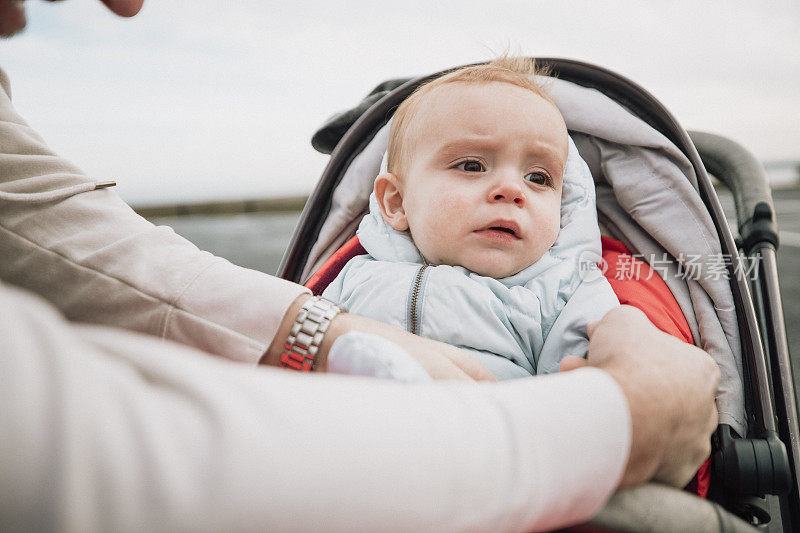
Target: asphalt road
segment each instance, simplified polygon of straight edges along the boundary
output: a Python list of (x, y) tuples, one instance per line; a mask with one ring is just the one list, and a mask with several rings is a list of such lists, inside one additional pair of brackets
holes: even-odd
[[(287, 246), (300, 213), (246, 213), (237, 215), (194, 215), (156, 218), (153, 222), (171, 226), (179, 233), (204, 249), (226, 258), (239, 265), (274, 274)], [(777, 191), (773, 193), (781, 237), (781, 243), (778, 253), (778, 266), (784, 312), (796, 386), (800, 383), (800, 300), (800, 188)], [(732, 200), (728, 194), (721, 193), (720, 198), (730, 221), (734, 221)]]

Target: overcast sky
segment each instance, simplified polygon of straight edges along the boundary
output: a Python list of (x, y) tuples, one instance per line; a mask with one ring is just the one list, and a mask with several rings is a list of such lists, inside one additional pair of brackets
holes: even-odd
[(56, 4), (28, 0), (28, 30), (21, 36), (0, 43), (0, 64), (11, 77), (14, 101), (19, 112), (46, 138), (51, 147), (98, 179), (116, 178), (121, 196), (136, 204), (305, 194), (311, 190), (327, 159), (313, 151), (308, 140), (328, 115), (357, 103), (374, 85), (390, 77), (415, 76), (487, 58), (509, 46), (528, 55), (574, 58), (609, 68), (638, 82), (660, 99), (685, 127), (722, 133), (746, 145), (764, 160), (800, 159), (800, 7), (797, 1), (673, 1), (615, 0), (571, 2), (538, 1), (380, 1), (147, 0), (140, 15), (131, 20), (113, 18), (96, 0), (69, 0)]

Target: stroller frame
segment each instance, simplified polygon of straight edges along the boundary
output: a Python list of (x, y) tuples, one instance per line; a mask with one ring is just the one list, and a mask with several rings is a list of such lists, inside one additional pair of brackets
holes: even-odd
[[(728, 425), (720, 425), (712, 440), (714, 480), (711, 497), (732, 512), (754, 525), (767, 525), (778, 507), (784, 531), (800, 528), (800, 481), (797, 476), (800, 457), (800, 433), (797, 404), (779, 289), (776, 258), (778, 234), (767, 176), (762, 164), (744, 147), (718, 135), (684, 130), (670, 112), (649, 92), (626, 78), (603, 68), (579, 61), (551, 58), (537, 58), (537, 63), (549, 68), (552, 75), (581, 86), (598, 90), (661, 133), (686, 155), (695, 170), (701, 199), (711, 214), (723, 253), (734, 259), (727, 267), (741, 337), (748, 433), (743, 439)], [(305, 206), (291, 241), (278, 270), (278, 276), (299, 283), (310, 252), (330, 209), (333, 191), (353, 159), (388, 121), (398, 105), (422, 83), (446, 73), (450, 70), (415, 79), (390, 81), (378, 87), (367, 103), (373, 103), (365, 112), (326, 125), (327, 139), (320, 139), (320, 131), (314, 138), (314, 146), (321, 151), (335, 144), (328, 164)], [(733, 192), (739, 236), (735, 239), (727, 223), (709, 173), (724, 183)], [(744, 256), (757, 263), (758, 269), (749, 281), (739, 263)]]

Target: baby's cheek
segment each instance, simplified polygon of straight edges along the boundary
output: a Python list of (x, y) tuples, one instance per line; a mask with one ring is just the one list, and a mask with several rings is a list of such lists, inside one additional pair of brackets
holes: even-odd
[(553, 201), (547, 208), (542, 210), (542, 214), (546, 217), (542, 223), (543, 227), (547, 228), (547, 233), (554, 243), (560, 231), (560, 227), (561, 205), (560, 201)]
[(560, 207), (559, 209), (552, 218), (551, 235), (551, 246), (555, 242), (560, 232)]
[(413, 235), (419, 249), (428, 260), (437, 263), (451, 263), (456, 259), (452, 257), (460, 245), (457, 239), (459, 229), (466, 223), (469, 211), (459, 197), (448, 193), (436, 196), (437, 200), (429, 203), (423, 217), (418, 226), (418, 234)]
[(547, 250), (551, 248), (557, 239), (560, 231), (560, 203), (557, 208), (550, 206), (541, 210), (535, 224), (540, 229), (535, 240), (535, 245), (531, 248), (531, 252), (535, 255), (534, 260), (538, 260)]
[(452, 192), (444, 192), (439, 196), (439, 200), (433, 206), (436, 211), (439, 218), (446, 219), (454, 222), (467, 220), (470, 215), (474, 210), (474, 206), (465, 198)]
[(476, 212), (475, 205), (456, 195), (449, 194), (442, 196), (438, 202), (434, 203), (431, 207), (432, 216), (431, 221), (434, 225), (431, 229), (441, 235), (450, 235), (448, 241), (453, 246), (459, 246), (453, 240), (455, 237), (462, 236), (472, 230), (475, 222)]

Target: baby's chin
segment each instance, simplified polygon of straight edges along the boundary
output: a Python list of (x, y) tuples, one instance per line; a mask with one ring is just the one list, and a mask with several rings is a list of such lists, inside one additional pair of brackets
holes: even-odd
[(503, 253), (496, 250), (482, 250), (480, 254), (471, 254), (467, 257), (445, 257), (433, 258), (423, 254), (427, 264), (434, 265), (447, 265), (461, 267), (471, 272), (482, 276), (501, 279), (515, 275), (539, 260), (545, 254), (542, 253), (523, 258), (517, 257), (509, 257), (507, 253)]
[(525, 268), (507, 267), (502, 267), (497, 265), (471, 261), (437, 261), (426, 259), (426, 264), (433, 266), (440, 266), (445, 265), (455, 267), (460, 267), (478, 275), (498, 279), (506, 278), (519, 272)]
[(509, 277), (514, 275), (525, 269), (523, 268), (505, 269), (487, 268), (474, 268), (464, 267), (469, 270), (479, 275), (496, 279), (501, 279)]
[(471, 261), (466, 264), (460, 265), (468, 270), (482, 276), (489, 277), (496, 279), (503, 279), (514, 275), (520, 272), (535, 262), (539, 258), (535, 258), (522, 264), (505, 264), (494, 262)]

